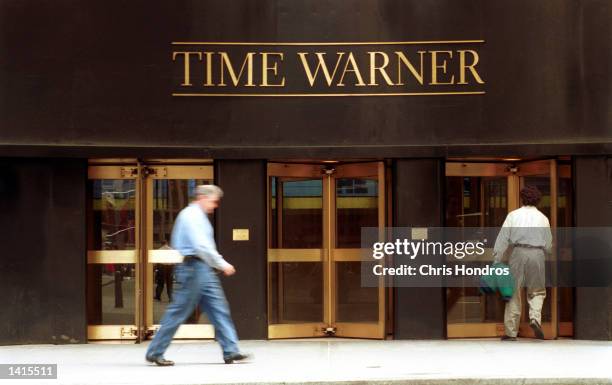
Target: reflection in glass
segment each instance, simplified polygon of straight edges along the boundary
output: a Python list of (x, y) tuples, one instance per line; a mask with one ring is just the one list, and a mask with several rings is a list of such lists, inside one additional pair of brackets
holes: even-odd
[[(174, 264), (159, 263), (154, 265), (154, 293), (153, 314), (153, 322), (158, 325), (164, 313), (168, 303), (172, 302), (173, 291), (179, 286), (175, 283)], [(160, 249), (171, 249), (165, 241)], [(164, 288), (165, 292), (166, 296), (164, 296)]]
[[(469, 177), (451, 176), (446, 178), (446, 201), (445, 222), (447, 227), (501, 227), (508, 212), (507, 199), (507, 177)], [(494, 294), (483, 295), (478, 288), (470, 287), (453, 287), (447, 289), (447, 320), (449, 324), (460, 323), (503, 322), (504, 302)], [(480, 265), (485, 266), (492, 262), (488, 261), (481, 261)]]
[(271, 199), (270, 203), (271, 213), (271, 248), (323, 248), (323, 216), (322, 179), (297, 179), (286, 180), (276, 177), (271, 177)]
[(88, 324), (93, 325), (131, 325), (135, 323), (135, 287), (136, 283), (135, 274), (135, 264), (90, 264), (88, 267), (88, 298), (87, 302), (88, 314)]
[(323, 322), (323, 267), (321, 262), (274, 262), (269, 264), (270, 270), (270, 311), (269, 324), (290, 323)]
[[(290, 178), (270, 177), (270, 198), (270, 248), (293, 249), (323, 248), (323, 186), (322, 179)], [(323, 322), (323, 269), (322, 262), (269, 262), (269, 324), (290, 323)]]
[[(134, 250), (136, 245), (135, 226), (135, 213), (136, 185), (134, 179), (101, 179), (99, 180), (89, 180), (87, 184), (88, 224), (88, 250)], [(133, 325), (135, 321), (135, 303), (136, 276), (134, 264), (87, 264), (87, 311), (88, 323), (92, 325)]]
[(501, 226), (507, 214), (507, 179), (503, 177), (499, 178), (491, 177), (446, 177), (446, 209), (445, 222), (447, 227), (494, 227)]
[[(169, 242), (174, 222), (180, 211), (188, 205), (195, 197), (194, 192), (197, 185), (213, 183), (212, 181), (203, 179), (153, 179), (153, 248), (161, 250), (170, 249)], [(181, 286), (175, 281), (174, 264), (158, 263), (153, 266), (154, 287), (153, 294), (154, 298), (153, 305), (153, 324), (158, 324), (172, 298), (172, 292)], [(190, 324), (205, 324), (210, 323), (205, 315), (200, 315), (200, 309), (198, 307), (185, 323)]]
[(135, 201), (136, 193), (134, 179), (106, 179), (102, 180), (88, 180), (88, 187), (89, 203), (91, 215), (88, 248), (90, 250), (131, 250), (135, 248)]
[(447, 323), (470, 323), (493, 322), (503, 322), (505, 303), (498, 298), (497, 294), (489, 294), (483, 295), (478, 288), (470, 287), (455, 287), (451, 288), (447, 288)]
[(378, 182), (374, 180), (359, 178), (338, 178), (336, 182), (336, 247), (341, 248), (361, 248), (361, 227), (378, 227)]
[[(172, 302), (172, 297), (174, 281), (174, 265), (169, 263), (160, 263), (154, 265), (155, 296), (155, 300), (162, 301), (162, 296), (165, 287), (168, 302)], [(168, 241), (164, 240), (161, 247), (158, 249), (163, 250), (170, 250), (171, 248), (168, 243)]]
[(361, 282), (361, 262), (336, 262), (337, 283), (336, 308), (338, 322), (378, 322), (378, 313), (379, 309), (378, 300), (378, 287), (362, 287)]

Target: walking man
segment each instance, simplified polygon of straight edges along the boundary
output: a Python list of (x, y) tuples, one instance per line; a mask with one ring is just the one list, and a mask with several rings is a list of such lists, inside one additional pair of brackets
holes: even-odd
[(513, 245), (513, 250), (509, 258), (510, 271), (515, 278), (515, 288), (512, 298), (505, 305), (504, 323), (505, 333), (501, 340), (510, 341), (516, 340), (519, 331), (521, 311), (521, 287), (527, 287), (527, 300), (529, 307), (529, 324), (538, 339), (545, 339), (541, 326), (541, 312), (546, 295), (545, 278), (545, 254), (551, 253), (552, 237), (548, 218), (536, 208), (542, 195), (536, 186), (526, 186), (520, 192), (522, 207), (509, 213), (496, 240), (494, 248), (494, 256), (495, 262), (500, 262), (507, 248)]
[(214, 239), (212, 226), (207, 216), (216, 209), (223, 194), (222, 190), (214, 185), (198, 185), (195, 192), (195, 200), (180, 212), (176, 219), (171, 236), (171, 246), (184, 257), (183, 263), (176, 268), (176, 278), (181, 287), (173, 293), (173, 302), (169, 304), (160, 323), (160, 328), (146, 351), (146, 360), (161, 366), (171, 366), (175, 363), (164, 358), (164, 354), (179, 326), (183, 323), (198, 304), (201, 310), (206, 313), (214, 327), (216, 338), (221, 346), (224, 360), (226, 364), (247, 359), (249, 356), (239, 351), (237, 334), (230, 313), (229, 307), (219, 280), (213, 269), (219, 270), (227, 276), (235, 274), (235, 268), (218, 253)]

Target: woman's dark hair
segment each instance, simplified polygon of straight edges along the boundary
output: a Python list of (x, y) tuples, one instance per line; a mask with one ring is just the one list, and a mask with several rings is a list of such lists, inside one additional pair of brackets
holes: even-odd
[(536, 206), (539, 202), (541, 198), (541, 193), (536, 186), (530, 185), (526, 185), (520, 192), (520, 197), (523, 205)]

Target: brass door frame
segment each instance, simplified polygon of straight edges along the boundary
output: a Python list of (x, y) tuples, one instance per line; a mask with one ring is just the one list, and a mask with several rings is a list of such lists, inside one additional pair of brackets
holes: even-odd
[[(507, 176), (507, 192), (508, 212), (520, 207), (519, 192), (525, 176), (550, 175), (551, 197), (551, 216), (550, 221), (551, 229), (555, 229), (557, 225), (557, 206), (558, 182), (557, 161), (553, 159), (515, 163), (494, 163), (446, 162), (446, 176), (471, 176), (476, 177)], [(461, 323), (447, 324), (447, 338), (498, 337), (504, 335), (504, 323), (492, 322), (483, 323)], [(551, 322), (542, 322), (542, 328), (547, 338), (557, 338), (561, 327), (563, 334), (572, 330), (573, 323), (565, 323), (561, 326), (558, 321), (558, 292), (556, 287), (551, 287)], [(519, 329), (519, 335), (533, 337), (534, 333), (530, 328), (523, 312), (523, 316)], [(553, 247), (553, 258), (556, 258), (556, 247)]]
[[(271, 235), (272, 211), (270, 205), (271, 192), (270, 177), (277, 177), (286, 180), (308, 178), (322, 180), (323, 247), (319, 249), (282, 249), (282, 237), (279, 237), (279, 248), (268, 248), (267, 258), (268, 266), (268, 277), (272, 276), (270, 262), (320, 262), (324, 263), (323, 274), (323, 322), (282, 324), (268, 324), (268, 338), (273, 339), (281, 338), (324, 337), (327, 329), (335, 330), (335, 335), (341, 337), (384, 338), (385, 334), (386, 303), (384, 281), (379, 287), (379, 322), (375, 324), (371, 323), (346, 323), (336, 322), (335, 296), (336, 280), (335, 261), (361, 261), (360, 249), (340, 249), (335, 247), (335, 179), (341, 177), (374, 177), (378, 182), (378, 195), (379, 225), (382, 229), (385, 225), (385, 167), (383, 162), (372, 162), (341, 165), (328, 165), (329, 172), (325, 172), (325, 165), (268, 163), (267, 187), (268, 245), (271, 245)], [(276, 201), (279, 229), (281, 231), (282, 191), (276, 191)], [(270, 279), (268, 279), (268, 314), (271, 318), (272, 290)]]
[[(300, 249), (282, 248), (282, 236), (278, 237), (278, 248), (270, 248), (271, 243), (271, 227), (273, 222), (271, 206), (271, 178), (276, 177), (282, 180), (322, 179), (322, 211), (323, 221), (327, 216), (327, 206), (326, 189), (327, 183), (320, 165), (296, 164), (269, 163), (267, 167), (267, 216), (268, 228), (267, 271), (268, 319), (272, 319), (272, 283), (270, 279), (272, 275), (272, 263), (282, 262), (327, 262), (328, 256), (325, 226), (323, 226), (323, 241), (322, 248)], [(329, 295), (327, 285), (323, 284), (323, 322), (286, 323), (268, 324), (268, 338), (273, 339), (284, 338), (321, 337), (325, 336), (325, 329), (329, 321), (329, 309), (326, 302)], [(281, 190), (276, 192), (276, 206), (278, 221), (278, 231), (282, 231), (282, 203), (283, 193), (281, 185)], [(327, 269), (323, 268), (323, 283), (329, 279)], [(279, 277), (279, 286), (282, 286), (282, 273)], [(281, 306), (282, 301), (278, 301)]]
[(134, 303), (135, 305), (134, 324), (128, 325), (88, 325), (88, 340), (94, 340), (114, 339), (117, 340), (133, 340), (138, 339), (141, 334), (141, 330), (138, 325), (142, 323), (139, 305), (141, 302), (141, 284), (142, 270), (139, 263), (140, 245), (140, 212), (139, 208), (141, 197), (140, 198), (141, 188), (138, 182), (140, 174), (140, 168), (136, 165), (127, 165), (123, 166), (88, 166), (88, 180), (117, 179), (130, 179), (135, 180), (135, 200), (134, 204), (135, 216), (135, 246), (133, 250), (87, 250), (87, 265), (102, 264), (134, 264), (135, 274), (135, 284)]
[[(156, 263), (176, 264), (182, 262), (182, 256), (175, 250), (162, 250), (154, 249), (154, 226), (153, 209), (154, 205), (153, 186), (154, 180), (173, 179), (199, 179), (214, 180), (213, 166), (209, 165), (157, 165), (147, 167), (148, 176), (145, 180), (146, 207), (145, 230), (146, 248), (144, 260), (145, 266), (145, 276), (144, 327), (149, 335), (159, 329), (160, 325), (153, 322), (154, 267)], [(213, 326), (209, 324), (181, 324), (174, 337), (176, 339), (212, 339), (215, 335)]]
[[(183, 259), (175, 250), (153, 250), (153, 179), (201, 179), (214, 180), (213, 166), (209, 164), (195, 165), (164, 165), (148, 166), (140, 163), (134, 164), (108, 165), (117, 161), (109, 160), (96, 162), (88, 167), (88, 180), (103, 179), (134, 179), (136, 190), (134, 208), (135, 212), (135, 250), (87, 250), (87, 264), (119, 263), (134, 264), (135, 272), (135, 325), (88, 325), (88, 340), (143, 340), (160, 326), (153, 324), (153, 263), (178, 263)], [(214, 328), (210, 325), (181, 325), (174, 338), (214, 338)]]
[(383, 162), (373, 162), (369, 163), (359, 163), (342, 165), (338, 166), (333, 174), (329, 175), (330, 181), (329, 187), (330, 221), (329, 229), (330, 233), (330, 242), (328, 247), (330, 251), (330, 256), (329, 260), (331, 297), (330, 305), (331, 323), (332, 327), (336, 328), (336, 336), (343, 337), (356, 337), (378, 339), (383, 339), (385, 335), (386, 309), (384, 276), (380, 276), (378, 290), (378, 322), (374, 323), (356, 322), (339, 322), (337, 318), (337, 311), (334, 305), (337, 301), (336, 262), (361, 262), (363, 253), (361, 248), (354, 249), (338, 248), (336, 241), (337, 228), (336, 217), (337, 210), (336, 203), (336, 181), (341, 178), (367, 178), (376, 180), (378, 185), (378, 194), (377, 198), (379, 237), (381, 241), (384, 235), (385, 219), (385, 200), (386, 196), (385, 183), (385, 166)]
[[(557, 226), (560, 224), (558, 214), (559, 203), (560, 181), (561, 178), (570, 179), (572, 178), (571, 166), (567, 164), (561, 164), (557, 163), (556, 168), (556, 181), (555, 185), (557, 189), (556, 199), (557, 197), (557, 210), (554, 211), (557, 215)], [(559, 318), (558, 323), (558, 337), (573, 337), (573, 321), (562, 321), (560, 318), (561, 308), (559, 305), (556, 314)], [(571, 261), (573, 257), (571, 248), (566, 249), (560, 249), (556, 243), (557, 252), (555, 255), (558, 261)], [(561, 304), (561, 296), (557, 290), (557, 304)], [(575, 295), (572, 290), (573, 295)]]
[[(481, 163), (459, 162), (447, 162), (445, 165), (445, 178), (450, 176), (469, 177), (498, 177), (505, 176), (507, 180), (507, 200), (508, 212), (518, 207), (518, 202), (510, 192), (515, 189), (516, 179), (511, 172), (512, 164), (508, 163)], [(504, 334), (504, 327), (503, 323), (489, 322), (480, 322), (476, 323), (447, 323), (447, 338), (497, 337)], [(487, 255), (492, 255), (491, 251), (487, 250)]]

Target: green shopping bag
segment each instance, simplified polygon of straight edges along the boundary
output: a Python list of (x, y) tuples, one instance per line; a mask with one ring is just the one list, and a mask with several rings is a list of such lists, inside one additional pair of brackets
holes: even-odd
[(508, 265), (501, 263), (494, 263), (491, 267), (491, 274), (480, 276), (480, 291), (484, 294), (491, 294), (498, 291), (500, 294), (503, 300), (508, 301), (512, 298), (515, 286), (515, 280), (511, 273), (506, 275), (502, 274), (497, 274), (495, 270), (504, 269), (509, 269)]

